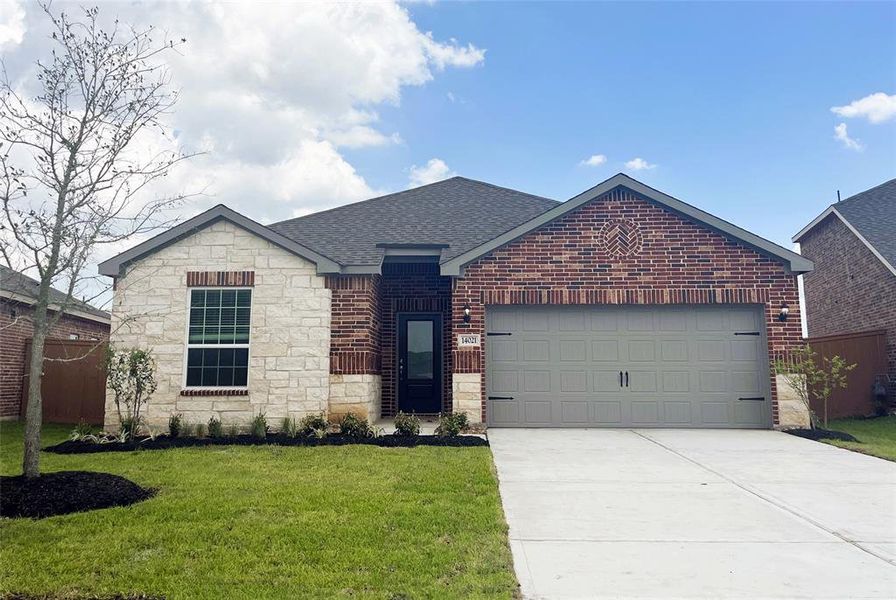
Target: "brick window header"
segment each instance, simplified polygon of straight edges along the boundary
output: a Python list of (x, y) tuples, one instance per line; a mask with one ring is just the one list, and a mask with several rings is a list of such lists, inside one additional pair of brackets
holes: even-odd
[(255, 275), (254, 271), (217, 271), (211, 272), (191, 271), (187, 273), (187, 287), (249, 287), (254, 286)]

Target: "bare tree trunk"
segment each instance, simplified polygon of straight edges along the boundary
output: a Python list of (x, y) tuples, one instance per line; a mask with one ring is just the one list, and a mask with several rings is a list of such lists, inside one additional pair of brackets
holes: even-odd
[(33, 331), (29, 372), (29, 379), (28, 398), (26, 407), (23, 466), (23, 473), (26, 478), (34, 478), (39, 476), (40, 439), (42, 420), (42, 397), (41, 392), (44, 350), (47, 333), (47, 306), (46, 301), (38, 301), (33, 317)]

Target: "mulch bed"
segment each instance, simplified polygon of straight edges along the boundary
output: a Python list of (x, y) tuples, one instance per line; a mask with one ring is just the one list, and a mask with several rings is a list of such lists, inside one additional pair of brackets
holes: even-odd
[(814, 441), (818, 441), (824, 439), (831, 439), (850, 442), (859, 442), (859, 440), (850, 434), (843, 432), (817, 428), (815, 429), (789, 429), (785, 430), (786, 433)]
[(154, 495), (153, 490), (143, 488), (128, 479), (110, 473), (78, 471), (63, 471), (45, 474), (33, 479), (27, 479), (22, 476), (0, 476), (0, 516), (9, 518), (24, 517), (38, 519), (53, 516), (118, 506), (127, 506), (147, 499)]
[(261, 439), (248, 435), (239, 435), (234, 437), (212, 438), (181, 437), (158, 436), (154, 439), (144, 438), (122, 443), (117, 442), (101, 443), (86, 441), (67, 441), (45, 448), (45, 451), (60, 454), (79, 454), (109, 452), (127, 452), (139, 450), (161, 450), (175, 448), (234, 445), (243, 446), (272, 445), (283, 446), (339, 446), (360, 444), (387, 447), (441, 446), (448, 447), (476, 447), (489, 445), (487, 440), (478, 436), (468, 436), (446, 437), (425, 435), (419, 436), (404, 436), (386, 435), (373, 438), (357, 438), (341, 435), (330, 435), (321, 439), (310, 437), (293, 437), (277, 434), (268, 434), (267, 438)]

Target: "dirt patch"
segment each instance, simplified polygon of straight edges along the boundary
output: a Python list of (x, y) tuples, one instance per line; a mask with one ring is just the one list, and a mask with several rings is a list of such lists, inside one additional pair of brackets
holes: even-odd
[(98, 443), (86, 441), (67, 441), (45, 448), (46, 451), (61, 454), (76, 454), (110, 452), (127, 452), (141, 450), (160, 450), (176, 448), (232, 445), (251, 446), (262, 445), (293, 446), (340, 446), (357, 444), (384, 447), (410, 447), (423, 446), (468, 447), (488, 446), (488, 440), (477, 436), (442, 437), (438, 436), (402, 436), (386, 435), (374, 438), (357, 438), (340, 435), (330, 435), (321, 439), (310, 437), (293, 437), (277, 434), (268, 434), (267, 438), (261, 439), (248, 435), (219, 438), (197, 438), (193, 437), (173, 438), (166, 436), (139, 439), (123, 443)]
[(843, 432), (817, 428), (815, 429), (791, 429), (785, 430), (785, 433), (812, 440), (817, 441), (825, 439), (830, 439), (851, 442), (859, 442), (859, 440), (850, 434)]
[(0, 476), (0, 516), (12, 518), (23, 517), (36, 519), (117, 506), (127, 506), (150, 498), (154, 493), (121, 476), (107, 473), (79, 471), (65, 471), (45, 474), (33, 479), (27, 479), (22, 476)]

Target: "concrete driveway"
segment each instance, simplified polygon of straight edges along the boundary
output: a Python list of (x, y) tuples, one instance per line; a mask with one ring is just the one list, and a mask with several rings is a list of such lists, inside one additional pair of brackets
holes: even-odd
[(818, 598), (896, 598), (896, 464), (773, 431), (671, 430), (574, 430), (490, 429), (488, 434), (497, 467), (515, 567), (525, 598), (663, 597)]

